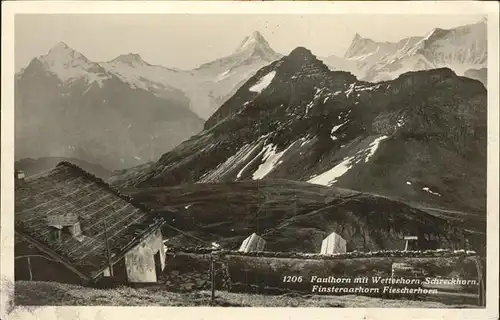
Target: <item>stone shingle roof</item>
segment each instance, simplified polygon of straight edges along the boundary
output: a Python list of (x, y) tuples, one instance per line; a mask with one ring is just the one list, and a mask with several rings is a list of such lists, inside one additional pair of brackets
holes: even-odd
[[(53, 169), (39, 176), (28, 178), (15, 189), (15, 228), (16, 232), (35, 243), (41, 245), (82, 274), (90, 278), (97, 276), (107, 267), (107, 258), (104, 229), (105, 224), (112, 260), (117, 261), (146, 236), (158, 229), (163, 223), (163, 219), (154, 215), (143, 205), (113, 189), (102, 180), (67, 162), (62, 162)], [(59, 240), (51, 239), (48, 216), (76, 214), (80, 223), (82, 233), (82, 237), (74, 237), (70, 235), (65, 235)]]

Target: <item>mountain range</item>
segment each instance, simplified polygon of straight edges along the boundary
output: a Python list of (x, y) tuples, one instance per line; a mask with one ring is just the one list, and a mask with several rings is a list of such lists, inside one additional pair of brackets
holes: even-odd
[[(264, 237), (268, 251), (287, 251), (317, 252), (322, 239), (334, 230), (348, 241), (350, 250), (400, 249), (402, 237), (409, 234), (418, 236), (422, 248), (431, 248), (472, 246), (476, 251), (484, 247), (486, 196), (486, 176), (487, 92), (482, 82), (458, 75), (449, 68), (442, 68), (404, 73), (393, 80), (373, 83), (359, 80), (349, 72), (332, 70), (306, 48), (298, 47), (288, 55), (262, 68), (236, 91), (205, 123), (204, 130), (163, 155), (157, 162), (115, 172), (108, 182), (159, 212), (173, 225), (206, 241), (215, 241), (225, 248), (236, 248), (247, 235), (256, 232)], [(182, 247), (192, 241), (181, 234), (169, 231), (169, 244)]]
[(356, 34), (351, 44), (343, 57), (331, 56), (324, 58), (325, 63), (332, 66), (337, 70), (343, 70), (352, 72), (361, 80), (374, 82), (394, 79), (401, 74), (410, 71), (416, 71), (447, 67), (460, 75), (466, 75), (467, 70), (486, 68), (487, 64), (487, 22), (479, 22), (474, 24), (456, 27), (448, 30), (437, 28), (433, 29), (426, 36), (415, 36), (402, 39), (397, 42), (378, 42)]
[(187, 71), (151, 65), (146, 62), (137, 54), (131, 54), (119, 57), (111, 62), (101, 64), (104, 69), (116, 75), (125, 82), (137, 87), (153, 92), (160, 97), (164, 95), (168, 96), (172, 90), (180, 90), (190, 99), (189, 108), (201, 118), (206, 119), (228, 98), (233, 94), (236, 89), (262, 67), (278, 59), (282, 56), (274, 51), (260, 33), (256, 31), (249, 36), (245, 37), (230, 55), (204, 64), (192, 70)]
[[(29, 65), (16, 75), (15, 84), (15, 160), (26, 158), (59, 157), (75, 158), (100, 165), (107, 169), (125, 168), (149, 161), (156, 160), (158, 155), (175, 146), (189, 136), (199, 131), (204, 122), (188, 108), (189, 101), (181, 91), (171, 88), (165, 89), (161, 98), (150, 91), (138, 87), (134, 87), (123, 81), (115, 74), (107, 70), (100, 64), (93, 62), (63, 43), (59, 43), (45, 55), (33, 59)], [(120, 61), (126, 60), (123, 56)]]
[[(477, 248), (483, 247), (486, 204), (486, 157), (487, 111), (485, 22), (448, 30), (435, 29), (426, 36), (411, 37), (395, 43), (381, 43), (356, 35), (344, 57), (317, 57), (306, 47), (297, 47), (286, 56), (275, 52), (261, 34), (256, 32), (244, 38), (231, 54), (188, 71), (151, 65), (136, 54), (125, 54), (107, 62), (94, 62), (61, 42), (45, 55), (36, 58), (16, 76), (16, 159), (48, 157), (44, 160), (19, 161), (18, 165), (34, 172), (59, 158), (76, 158), (96, 174), (108, 177), (108, 169), (115, 170), (107, 181), (116, 188), (163, 214), (170, 223), (203, 239), (235, 247), (251, 232), (262, 234), (272, 250), (285, 251), (301, 250), (314, 251), (321, 239), (333, 231), (348, 239), (350, 250), (398, 249), (402, 235), (414, 234), (432, 247), (450, 243), (461, 248), (466, 237)], [(169, 236), (169, 241), (187, 242), (182, 235)]]
[(406, 73), (391, 81), (372, 83), (358, 80), (351, 73), (331, 70), (307, 49), (300, 46), (283, 58), (261, 69), (208, 119), (202, 132), (192, 137), (161, 157), (157, 162), (115, 173), (110, 181), (118, 186), (139, 188), (162, 187), (193, 183), (212, 183), (247, 180), (274, 179), (288, 179), (344, 188), (396, 197), (410, 203), (423, 204), (448, 210), (463, 210), (469, 212), (485, 212), (486, 142), (487, 97), (485, 87), (478, 81), (456, 75), (450, 68), (444, 68)]
[[(163, 154), (202, 129), (205, 120), (210, 123), (221, 115), (220, 107), (235, 94), (237, 90), (261, 68), (281, 59), (283, 55), (275, 52), (261, 34), (257, 31), (244, 38), (231, 54), (188, 71), (152, 65), (142, 59), (139, 54), (125, 54), (107, 62), (93, 62), (61, 41), (45, 55), (33, 59), (29, 65), (16, 74), (15, 96), (16, 116), (16, 159), (46, 157), (63, 157), (76, 158), (101, 165), (110, 170), (126, 168), (156, 160)], [(344, 57), (331, 56), (320, 59), (332, 70), (341, 70), (351, 72), (359, 79), (370, 82), (392, 79), (405, 72), (440, 67), (449, 67), (458, 74), (468, 76), (481, 81), (486, 85), (486, 24), (482, 22), (449, 30), (435, 29), (424, 37), (410, 37), (396, 43), (372, 41), (356, 34)]]
[(16, 74), (15, 92), (16, 124), (16, 159), (46, 157), (61, 157), (76, 158), (101, 165), (110, 170), (125, 168), (155, 160), (162, 154), (202, 129), (204, 117), (208, 117), (239, 85), (250, 77), (254, 71), (280, 57), (269, 46), (260, 33), (255, 32), (241, 43), (231, 55), (203, 65), (193, 71), (182, 71), (149, 64), (137, 54), (124, 54), (108, 62), (93, 62), (62, 42), (53, 47), (47, 54), (33, 59), (29, 65)]

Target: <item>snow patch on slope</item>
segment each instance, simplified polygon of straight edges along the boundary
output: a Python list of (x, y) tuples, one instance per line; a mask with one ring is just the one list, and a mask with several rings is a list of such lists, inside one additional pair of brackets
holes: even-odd
[(331, 134), (335, 133), (339, 128), (343, 126), (349, 122), (349, 120), (347, 120), (342, 123), (338, 125), (335, 125), (331, 130)]
[(427, 192), (433, 195), (440, 196), (441, 196), (440, 194), (429, 189), (431, 188), (427, 187), (423, 187), (422, 190)]
[(353, 92), (355, 89), (355, 83), (354, 83), (350, 85), (348, 90), (345, 93), (347, 98), (349, 98), (349, 97)]
[(227, 77), (231, 71), (232, 70), (228, 70), (218, 75), (216, 79), (217, 79), (216, 82), (219, 82)]
[(398, 128), (403, 126), (405, 124), (405, 120), (403, 116), (402, 116), (397, 120), (397, 124), (396, 124)]
[(276, 74), (276, 71), (271, 71), (271, 72), (261, 78), (256, 84), (249, 88), (249, 91), (261, 93), (264, 89), (270, 85), (272, 81)]
[(381, 141), (385, 140), (388, 137), (386, 136), (382, 136), (380, 137), (375, 139), (369, 146), (370, 148), (366, 150), (369, 150), (369, 154), (365, 157), (365, 163), (374, 155)]
[[(217, 182), (226, 174), (236, 167), (247, 161), (251, 154), (259, 147), (260, 143), (255, 143), (253, 144), (246, 144), (239, 149), (234, 155), (230, 157), (224, 162), (220, 164), (213, 170), (207, 173), (201, 177), (199, 182), (202, 183)], [(238, 179), (243, 171), (243, 170), (238, 173)]]
[(315, 138), (313, 137), (305, 136), (307, 137), (303, 137), (300, 139), (299, 140), (301, 144), (300, 143), (300, 147), (303, 147), (311, 142)]
[(257, 40), (253, 37), (250, 37), (243, 43), (239, 49), (241, 51), (242, 51), (248, 48), (253, 44), (257, 44)]
[(262, 179), (268, 174), (275, 169), (276, 165), (278, 165), (282, 162), (278, 162), (283, 155), (296, 143), (294, 141), (289, 147), (284, 150), (280, 152), (276, 152), (277, 147), (271, 143), (265, 146), (263, 150), (264, 153), (263, 160), (264, 161), (259, 167), (253, 174), (252, 178), (255, 180)]
[(355, 87), (355, 90), (358, 91), (372, 91), (377, 89), (382, 85), (378, 84), (377, 85), (367, 86), (359, 86)]
[(351, 163), (354, 157), (347, 157), (340, 163), (331, 169), (307, 181), (307, 182), (321, 185), (328, 186), (336, 182), (338, 178), (344, 174), (352, 168), (352, 164)]
[[(329, 186), (337, 182), (337, 179), (343, 175), (347, 172), (352, 168), (354, 164), (360, 163), (364, 158), (365, 163), (374, 155), (381, 141), (385, 140), (388, 136), (383, 136), (375, 138), (370, 144), (368, 148), (357, 151), (355, 155), (344, 158), (341, 163), (340, 163), (331, 169), (307, 181), (308, 183), (318, 184), (322, 185)], [(333, 140), (336, 140), (336, 137), (332, 137)]]

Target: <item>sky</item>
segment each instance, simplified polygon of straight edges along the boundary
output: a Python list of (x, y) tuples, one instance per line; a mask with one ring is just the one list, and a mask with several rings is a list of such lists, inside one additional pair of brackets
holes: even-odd
[(201, 64), (227, 55), (234, 51), (243, 39), (254, 31), (259, 31), (275, 51), (286, 54), (298, 46), (303, 46), (309, 49), (316, 55), (322, 57), (333, 54), (343, 56), (355, 34), (378, 41), (397, 41), (409, 36), (424, 36), (436, 27), (446, 29), (481, 21), (481, 16), (465, 15), (394, 15), (331, 14), (319, 15), (263, 14), (259, 15), (231, 14), (64, 14), (17, 14), (15, 20), (15, 67), (17, 71), (26, 66), (33, 58), (47, 53), (53, 46), (62, 41), (94, 62), (110, 61), (121, 54), (138, 53), (146, 62), (172, 68), (191, 69)]

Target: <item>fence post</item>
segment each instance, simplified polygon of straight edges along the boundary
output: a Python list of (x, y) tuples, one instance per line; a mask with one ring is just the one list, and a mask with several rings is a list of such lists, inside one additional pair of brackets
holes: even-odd
[(477, 256), (476, 255), (475, 259), (479, 284), (478, 289), (478, 305), (481, 306), (485, 306), (485, 288), (484, 277), (482, 268), (482, 264), (479, 257)]
[(213, 304), (215, 300), (215, 271), (214, 256), (212, 251), (210, 254), (210, 263), (211, 281), (211, 303)]
[(111, 259), (111, 255), (108, 241), (107, 228), (106, 221), (107, 220), (103, 219), (104, 232), (105, 242), (106, 252), (108, 263), (109, 272), (111, 277), (113, 277), (114, 276), (112, 263)]
[(30, 281), (32, 281), (33, 280), (32, 269), (31, 270), (30, 256), (28, 256), (27, 259), (28, 268), (30, 277)]

